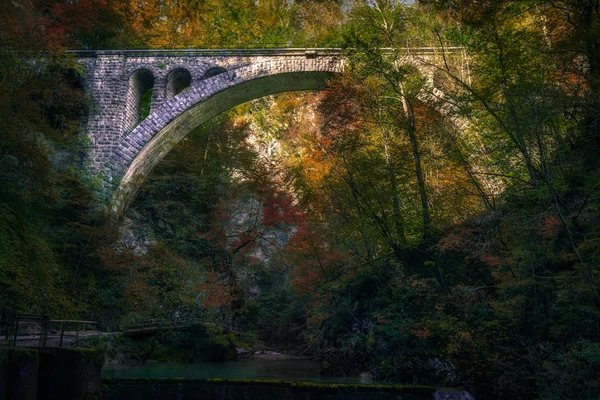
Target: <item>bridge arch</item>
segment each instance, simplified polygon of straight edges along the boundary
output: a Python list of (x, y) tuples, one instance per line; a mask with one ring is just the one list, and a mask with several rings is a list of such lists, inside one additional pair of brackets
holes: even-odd
[(326, 82), (334, 73), (341, 72), (343, 67), (341, 59), (320, 59), (309, 57), (291, 62), (283, 59), (248, 65), (224, 71), (195, 83), (188, 89), (176, 95), (155, 110), (129, 133), (124, 136), (117, 145), (113, 154), (106, 166), (105, 175), (107, 189), (113, 193), (111, 201), (113, 210), (118, 215), (122, 214), (133, 200), (146, 177), (157, 163), (164, 158), (176, 144), (190, 132), (205, 122), (231, 108), (248, 101), (265, 96), (284, 92), (308, 90), (321, 90), (326, 88)]

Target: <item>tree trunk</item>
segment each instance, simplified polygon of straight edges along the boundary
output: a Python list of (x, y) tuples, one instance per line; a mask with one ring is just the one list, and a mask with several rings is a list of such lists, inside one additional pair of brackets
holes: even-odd
[(402, 83), (400, 83), (401, 95), (403, 109), (408, 122), (407, 129), (409, 136), (412, 152), (415, 164), (415, 172), (418, 184), (422, 208), (423, 230), (423, 239), (429, 238), (431, 231), (431, 224), (428, 201), (428, 197), (422, 171), (420, 156), (416, 134), (416, 130), (413, 111), (411, 106), (405, 97)]
[(596, 143), (600, 146), (600, 44), (600, 31), (598, 27), (600, 15), (600, 5), (598, 0), (588, 0), (581, 6), (582, 18), (582, 34), (585, 40), (587, 57), (589, 67), (590, 79), (590, 86), (592, 90), (590, 102), (588, 109), (589, 111), (587, 124)]
[(400, 244), (406, 244), (406, 238), (404, 228), (403, 219), (400, 213), (397, 181), (393, 166), (392, 156), (389, 149), (389, 133), (384, 127), (383, 136), (384, 151), (386, 160), (386, 166), (392, 192), (393, 208), (393, 216), (397, 239)]

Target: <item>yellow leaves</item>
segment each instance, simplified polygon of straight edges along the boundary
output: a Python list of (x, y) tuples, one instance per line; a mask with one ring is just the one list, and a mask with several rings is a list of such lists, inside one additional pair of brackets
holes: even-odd
[(330, 316), (328, 313), (324, 312), (317, 312), (307, 318), (307, 324), (312, 326), (315, 327), (319, 327), (322, 323), (322, 322), (327, 320)]
[(426, 178), (427, 184), (430, 190), (430, 200), (434, 206), (432, 209), (436, 219), (442, 227), (459, 222), (482, 209), (482, 205), (472, 181), (461, 166), (454, 165), (450, 163), (446, 163), (426, 170)]
[(323, 153), (317, 149), (312, 149), (311, 154), (301, 158), (300, 163), (304, 179), (311, 184), (317, 186), (321, 183), (326, 175), (328, 175), (331, 169), (331, 164), (325, 160), (321, 160)]
[(241, 115), (235, 116), (235, 117), (233, 121), (233, 127), (236, 128), (242, 128), (244, 127), (251, 122), (249, 117), (246, 113), (246, 115)]
[(449, 342), (447, 349), (447, 353), (450, 355), (460, 355), (466, 351), (471, 350), (474, 344), (471, 332), (464, 330), (466, 331), (457, 331), (454, 336)]
[(123, 295), (134, 308), (142, 306), (148, 310), (153, 308), (151, 304), (157, 299), (157, 288), (151, 286), (140, 277), (136, 277), (129, 281), (123, 290)]
[(260, 27), (252, 17), (255, 12), (246, 2), (235, 1), (226, 3), (220, 1), (210, 0), (202, 2), (189, 1), (177, 2), (165, 2), (161, 0), (146, 0), (142, 2), (135, 0), (116, 1), (114, 6), (121, 16), (126, 25), (118, 42), (125, 43), (130, 43), (152, 48), (171, 48), (194, 47), (202, 48), (213, 47), (222, 47), (232, 36), (241, 41), (249, 41), (250, 37), (255, 30)]
[(506, 298), (506, 300), (502, 301), (490, 301), (490, 304), (496, 315), (499, 319), (503, 319), (508, 320), (512, 318), (518, 311), (522, 309), (527, 302), (524, 295), (520, 295), (512, 294), (511, 296)]
[(343, 19), (339, 5), (333, 2), (304, 2), (299, 4), (298, 11), (300, 18), (300, 24), (303, 34), (307, 41), (317, 42), (330, 36), (333, 36), (334, 32), (339, 28)]

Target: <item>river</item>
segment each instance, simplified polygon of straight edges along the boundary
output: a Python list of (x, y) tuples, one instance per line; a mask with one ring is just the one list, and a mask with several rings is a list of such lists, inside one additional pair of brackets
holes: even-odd
[(361, 383), (358, 379), (334, 377), (321, 377), (319, 363), (306, 358), (283, 356), (272, 356), (270, 357), (256, 357), (252, 359), (242, 359), (234, 361), (215, 362), (179, 363), (149, 363), (131, 366), (125, 365), (106, 365), (102, 371), (103, 377), (112, 378), (210, 378), (301, 381), (336, 383)]
[[(302, 381), (326, 383), (347, 383), (351, 384), (366, 383), (354, 378), (326, 377), (320, 375), (320, 364), (309, 359), (281, 355), (279, 356), (257, 357), (253, 359), (241, 359), (236, 361), (214, 362), (180, 363), (148, 363), (134, 366), (118, 365), (108, 365), (103, 368), (102, 373), (104, 378), (144, 378), (148, 379), (171, 378), (196, 378), (205, 379), (212, 378), (254, 380)], [(424, 398), (436, 400), (475, 400), (469, 393), (452, 389), (444, 389), (430, 394), (426, 394), (414, 398)], [(122, 399), (130, 399), (131, 393), (141, 393), (146, 389), (138, 383), (121, 383), (111, 388), (111, 393), (115, 396), (106, 398)], [(128, 384), (133, 385), (133, 392), (121, 393)], [(355, 398), (348, 394), (341, 393), (339, 398)], [(147, 399), (151, 398), (141, 394), (139, 399)], [(364, 393), (365, 398), (371, 398), (369, 393)], [(256, 398), (277, 398), (272, 396), (268, 397), (260, 396)], [(378, 394), (379, 398), (388, 398), (382, 394)], [(371, 383), (391, 383), (375, 381)], [(364, 398), (357, 393), (358, 398)], [(259, 390), (255, 387), (253, 391)], [(264, 388), (260, 390), (268, 390)]]

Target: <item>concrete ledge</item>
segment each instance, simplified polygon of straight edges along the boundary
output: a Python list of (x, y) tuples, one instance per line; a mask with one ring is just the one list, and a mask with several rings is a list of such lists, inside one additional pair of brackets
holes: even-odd
[[(338, 48), (328, 48), (324, 47), (320, 48), (308, 47), (282, 47), (263, 48), (199, 49), (127, 49), (69, 50), (67, 51), (77, 57), (95, 57), (105, 55), (142, 56), (146, 57), (167, 56), (237, 56), (241, 55), (250, 56), (264, 55), (299, 56), (305, 55), (307, 51), (313, 52), (318, 55), (343, 55), (345, 50)], [(443, 49), (436, 47), (417, 47), (413, 48), (405, 48), (399, 51), (415, 55), (436, 54), (441, 53)], [(445, 47), (442, 52), (447, 53), (460, 52), (464, 51), (464, 47)], [(391, 53), (392, 49), (381, 48), (383, 51), (387, 50)]]
[(8, 399), (15, 400), (33, 400), (37, 399), (38, 374), (39, 356), (37, 350), (24, 348), (8, 347), (10, 348), (0, 348), (0, 400)]
[(239, 380), (217, 379), (185, 379), (181, 378), (161, 379), (111, 379), (102, 379), (102, 400), (149, 400), (169, 398), (188, 399), (213, 399), (217, 400), (234, 399), (259, 400), (266, 399), (309, 400), (315, 399), (342, 400), (386, 400), (397, 399), (408, 400), (431, 399), (436, 389), (430, 386), (386, 385), (338, 384), (329, 383), (297, 382), (273, 380)]
[(101, 369), (104, 362), (104, 355), (102, 349), (78, 348), (45, 348), (40, 350), (40, 362), (38, 376), (38, 393), (40, 399), (99, 399), (101, 387)]
[(71, 50), (67, 51), (77, 57), (95, 57), (109, 55), (119, 55), (131, 57), (163, 57), (186, 56), (194, 57), (203, 56), (216, 56), (220, 57), (241, 56), (258, 56), (262, 55), (275, 56), (304, 56), (307, 50), (313, 51), (320, 55), (343, 55), (343, 50), (338, 48), (296, 48), (275, 47), (271, 48), (251, 49), (180, 49), (158, 50), (149, 49), (129, 50)]
[(0, 400), (25, 400), (48, 399), (75, 400), (97, 400), (101, 398), (101, 369), (104, 362), (104, 355), (102, 349), (76, 348), (26, 348), (0, 347)]

